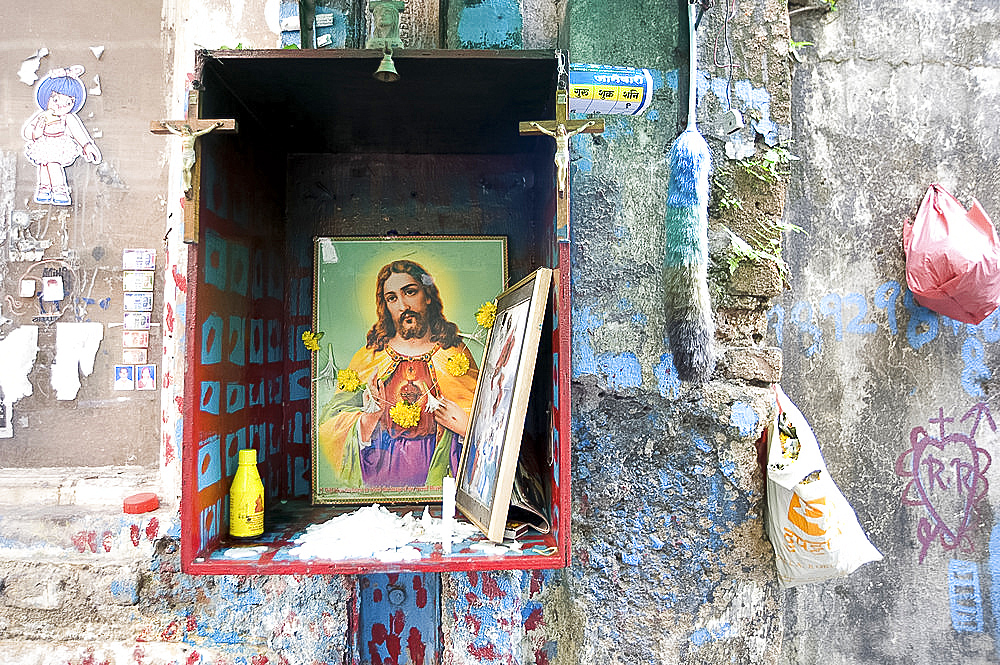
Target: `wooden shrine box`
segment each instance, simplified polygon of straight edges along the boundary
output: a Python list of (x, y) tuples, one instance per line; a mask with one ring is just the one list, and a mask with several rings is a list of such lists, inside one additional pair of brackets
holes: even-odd
[[(235, 119), (239, 131), (202, 135), (185, 222), (190, 245), (186, 299), (186, 356), (181, 519), (183, 571), (204, 574), (340, 573), (555, 568), (568, 564), (570, 541), (570, 302), (568, 245), (555, 239), (556, 200), (552, 138), (518, 135), (518, 122), (554, 118), (558, 63), (552, 51), (396, 51), (393, 58), (401, 80), (388, 84), (372, 78), (383, 54), (372, 50), (270, 51), (229, 50), (199, 53), (196, 89), (200, 89), (200, 119)], [(372, 558), (343, 560), (301, 559), (291, 553), (293, 539), (307, 528), (352, 509), (310, 503), (310, 358), (300, 339), (311, 326), (314, 236), (384, 236), (388, 235), (507, 236), (510, 285), (542, 265), (557, 269), (536, 367), (525, 443), (538, 451), (549, 488), (552, 533), (525, 541), (538, 547), (504, 554), (488, 553), (462, 542), (448, 555), (433, 546), (422, 546), (420, 560), (388, 564)], [(247, 543), (229, 539), (228, 492), (240, 448), (255, 447), (267, 497), (264, 535)], [(423, 508), (392, 506), (398, 512)]]

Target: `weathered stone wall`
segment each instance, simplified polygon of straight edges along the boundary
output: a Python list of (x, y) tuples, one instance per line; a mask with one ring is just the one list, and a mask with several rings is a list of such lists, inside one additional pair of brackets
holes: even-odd
[[(780, 648), (781, 614), (770, 549), (763, 535), (762, 484), (754, 445), (771, 411), (771, 398), (763, 385), (778, 378), (781, 360), (764, 370), (751, 360), (769, 352), (759, 345), (768, 298), (776, 294), (772, 268), (745, 266), (743, 275), (713, 272), (713, 303), (718, 309), (721, 361), (714, 381), (701, 387), (678, 382), (664, 338), (662, 265), (665, 198), (669, 169), (664, 153), (686, 122), (687, 22), (666, 21), (664, 9), (654, 3), (576, 2), (568, 9), (572, 61), (652, 67), (662, 77), (653, 110), (640, 118), (609, 116), (602, 137), (575, 139), (578, 157), (573, 203), (574, 347), (574, 563), (567, 573), (572, 603), (584, 628), (580, 641), (559, 645), (574, 651), (570, 662), (775, 662)], [(773, 86), (776, 99), (786, 95), (787, 67), (773, 52), (785, 28), (779, 3), (761, 2), (741, 9), (725, 27), (722, 11), (707, 14), (699, 30), (699, 124), (713, 148), (716, 179), (727, 173), (723, 135), (716, 126), (725, 102), (719, 83), (728, 77), (712, 60), (712, 42), (726, 26), (742, 54), (754, 54), (735, 77), (759, 93), (734, 104), (788, 128), (788, 102), (763, 104)], [(748, 200), (744, 224), (781, 214), (783, 187), (752, 193), (744, 186), (730, 189)], [(712, 207), (713, 253), (725, 256), (723, 223), (742, 234), (738, 221), (724, 218)], [(757, 131), (750, 127), (737, 138), (754, 145)], [(750, 16), (771, 16), (775, 25), (757, 25)]]
[[(441, 620), (445, 663), (777, 663), (782, 649), (784, 595), (775, 582), (770, 545), (764, 537), (761, 478), (756, 444), (774, 408), (767, 384), (781, 377), (781, 355), (765, 337), (768, 310), (782, 283), (773, 264), (735, 259), (727, 228), (759, 249), (768, 247), (783, 213), (785, 181), (760, 182), (726, 156), (757, 156), (791, 135), (786, 6), (778, 0), (744, 2), (727, 18), (721, 6), (708, 13), (700, 29), (699, 122), (714, 151), (711, 285), (722, 358), (714, 381), (699, 387), (678, 382), (664, 335), (661, 270), (668, 148), (686, 122), (687, 53), (681, 7), (646, 1), (557, 3), (449, 1), (441, 39), (447, 47), (522, 48), (568, 47), (573, 61), (651, 68), (657, 85), (653, 107), (642, 118), (608, 117), (604, 135), (573, 139), (573, 564), (563, 571), (441, 575)], [(194, 577), (178, 572), (176, 505), (183, 366), (184, 249), (179, 240), (180, 191), (166, 166), (179, 163), (167, 139), (146, 136), (149, 119), (180, 116), (195, 47), (272, 47), (294, 38), (276, 22), (288, 13), (288, 3), (171, 2), (130, 15), (143, 36), (101, 32), (116, 7), (90, 4), (70, 27), (47, 15), (28, 27), (41, 40), (66, 39), (84, 56), (92, 34), (105, 37), (109, 57), (118, 43), (141, 43), (156, 66), (119, 66), (124, 74), (102, 77), (108, 89), (124, 89), (131, 77), (159, 86), (120, 114), (102, 117), (109, 133), (126, 124), (147, 137), (137, 153), (159, 169), (147, 190), (168, 194), (144, 233), (129, 243), (166, 243), (161, 269), (165, 389), (160, 412), (134, 414), (156, 433), (140, 441), (151, 460), (142, 470), (96, 469), (87, 434), (79, 446), (48, 442), (84, 466), (26, 476), (14, 469), (0, 487), (0, 650), (14, 663), (301, 663), (363, 660), (370, 652), (352, 631), (355, 577)], [(165, 505), (153, 515), (122, 516), (121, 496), (149, 486), (160, 489)], [(113, 205), (109, 234), (134, 228), (133, 202), (127, 197)], [(731, 137), (720, 130), (720, 114), (730, 105), (743, 111), (748, 126)], [(14, 199), (24, 199), (30, 178), (21, 159)], [(0, 149), (20, 150), (12, 125)], [(22, 56), (11, 47), (5, 53), (8, 72)], [(102, 201), (97, 187), (81, 195)]]
[(1000, 214), (1000, 134), (995, 116), (1000, 89), (1000, 16), (994, 4), (973, 1), (888, 3), (840, 1), (836, 13), (806, 8), (791, 15), (792, 39), (814, 45), (798, 47), (792, 89), (794, 155), (786, 219), (806, 230), (786, 237), (790, 288), (769, 315), (768, 341), (784, 347), (784, 388), (811, 421), (831, 470), (885, 560), (862, 568), (848, 579), (787, 592), (783, 663), (984, 663), (997, 661), (998, 534), (995, 516), (997, 440), (994, 418), (998, 352), (995, 313), (979, 327), (957, 323), (916, 305), (906, 287), (901, 231), (905, 219), (913, 217), (929, 183), (940, 182), (967, 206), (975, 196), (995, 220)]

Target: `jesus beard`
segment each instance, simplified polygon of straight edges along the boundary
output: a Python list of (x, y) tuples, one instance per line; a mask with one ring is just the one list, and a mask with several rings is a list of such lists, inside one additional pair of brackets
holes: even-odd
[(429, 327), (425, 316), (418, 312), (411, 310), (406, 310), (399, 316), (399, 320), (397, 326), (399, 335), (403, 339), (418, 339), (427, 335)]

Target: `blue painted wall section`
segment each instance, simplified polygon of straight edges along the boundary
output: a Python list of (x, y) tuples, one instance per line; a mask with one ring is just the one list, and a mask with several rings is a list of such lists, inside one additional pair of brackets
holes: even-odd
[(448, 38), (450, 48), (474, 49), (520, 49), (522, 45), (523, 18), (520, 3), (516, 0), (462, 0), (449, 7), (450, 18), (449, 26), (454, 26), (454, 36)]
[(522, 571), (498, 571), (450, 575), (451, 594), (454, 599), (452, 610), (453, 627), (450, 636), (450, 643), (463, 660), (481, 663), (485, 665), (500, 665), (510, 663), (515, 654), (521, 653), (521, 641), (524, 635), (525, 623), (521, 590), (521, 576), (528, 574)]
[[(733, 564), (733, 552), (749, 533), (761, 538), (760, 488), (747, 480), (754, 470), (745, 459), (737, 462), (728, 451), (752, 449), (751, 440), (760, 435), (767, 396), (762, 393), (759, 402), (736, 400), (728, 406), (729, 424), (707, 425), (719, 408), (703, 402), (674, 407), (643, 398), (624, 401), (612, 395), (578, 386), (578, 410), (574, 417), (574, 564), (569, 572), (572, 591), (586, 606), (588, 627), (584, 641), (593, 648), (614, 643), (620, 650), (614, 657), (634, 662), (658, 662), (662, 632), (643, 629), (644, 622), (666, 610), (683, 617), (734, 592), (734, 580), (725, 573)], [(766, 572), (767, 551), (743, 551), (737, 564), (776, 603), (774, 583)], [(733, 637), (747, 627), (700, 629), (690, 626), (692, 649), (703, 641)], [(778, 631), (778, 625), (762, 621), (763, 631)]]

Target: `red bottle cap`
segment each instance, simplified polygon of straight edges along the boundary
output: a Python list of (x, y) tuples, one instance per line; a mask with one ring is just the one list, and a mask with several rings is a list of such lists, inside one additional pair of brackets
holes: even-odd
[(155, 510), (159, 507), (159, 501), (156, 493), (147, 492), (133, 495), (124, 499), (124, 504), (123, 509), (125, 514), (139, 514), (149, 512)]

